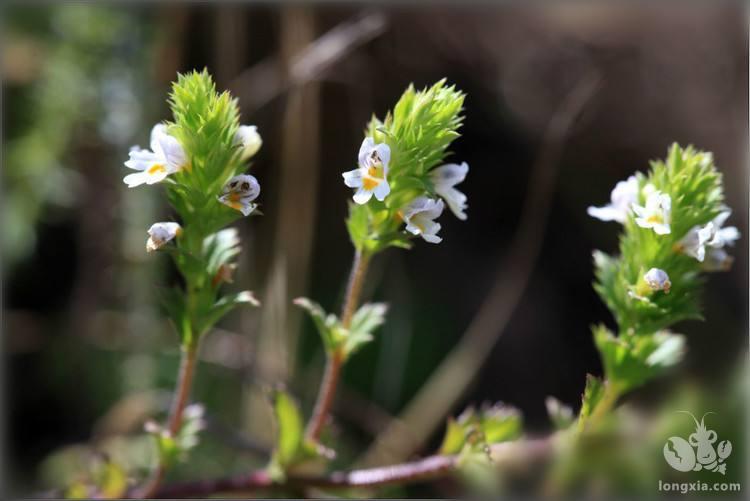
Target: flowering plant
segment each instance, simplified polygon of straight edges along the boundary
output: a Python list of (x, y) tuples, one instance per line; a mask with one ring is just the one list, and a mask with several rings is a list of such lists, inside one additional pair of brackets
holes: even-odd
[(159, 465), (141, 495), (152, 496), (167, 466), (196, 443), (194, 436), (200, 428), (200, 411), (185, 413), (200, 340), (222, 317), (241, 304), (259, 305), (252, 292), (222, 293), (224, 285), (231, 282), (240, 248), (237, 229), (225, 227), (240, 217), (258, 213), (256, 201), (261, 188), (255, 177), (245, 173), (248, 161), (260, 148), (261, 140), (254, 126), (239, 126), (237, 102), (227, 93), (218, 93), (206, 70), (180, 76), (173, 86), (170, 100), (174, 121), (157, 124), (151, 131), (150, 149), (132, 148), (125, 166), (138, 172), (126, 176), (123, 181), (132, 188), (144, 185), (163, 184), (170, 205), (180, 220), (154, 223), (148, 230), (147, 251), (166, 251), (173, 260), (184, 281), (184, 286), (168, 289), (163, 296), (165, 308), (180, 337), (183, 357), (176, 391), (168, 423), (164, 428), (151, 421), (146, 429), (157, 437)]
[[(353, 265), (340, 315), (329, 313), (311, 298), (297, 298), (294, 303), (306, 311), (318, 331), (327, 357), (318, 397), (307, 423), (295, 400), (280, 387), (270, 392), (276, 435), (267, 468), (233, 477), (161, 486), (166, 470), (195, 446), (204, 426), (202, 405), (188, 403), (200, 340), (224, 315), (240, 304), (260, 304), (249, 291), (226, 294), (240, 250), (237, 230), (226, 227), (241, 217), (258, 214), (260, 185), (246, 165), (262, 144), (256, 127), (239, 125), (237, 105), (227, 92), (219, 94), (206, 71), (181, 75), (173, 86), (170, 102), (174, 120), (154, 126), (149, 150), (133, 148), (125, 165), (136, 171), (123, 179), (129, 187), (162, 184), (176, 220), (157, 222), (148, 229), (147, 252), (168, 252), (184, 283), (164, 293), (165, 308), (181, 339), (182, 359), (172, 407), (165, 427), (149, 420), (145, 428), (156, 440), (159, 459), (149, 479), (138, 490), (124, 491), (124, 474), (111, 462), (104, 466), (117, 474), (116, 488), (99, 488), (97, 496), (129, 494), (140, 497), (169, 497), (261, 488), (363, 488), (414, 481), (455, 471), (478, 489), (498, 489), (497, 462), (505, 455), (554, 454), (553, 436), (543, 439), (524, 438), (521, 412), (501, 403), (468, 408), (456, 418), (448, 418), (444, 438), (436, 454), (414, 462), (346, 472), (322, 473), (337, 452), (326, 431), (342, 367), (372, 340), (376, 330), (385, 324), (388, 307), (384, 302), (362, 302), (362, 292), (371, 259), (388, 248), (410, 249), (418, 237), (433, 245), (442, 242), (440, 219), (446, 207), (460, 220), (467, 220), (467, 196), (455, 188), (468, 176), (468, 163), (445, 163), (462, 122), (464, 94), (442, 81), (418, 92), (411, 85), (384, 119), (371, 118), (356, 157), (357, 168), (343, 172), (343, 183), (354, 190), (346, 224), (354, 250)], [(554, 425), (575, 443), (614, 407), (620, 397), (654, 378), (682, 359), (685, 338), (667, 329), (682, 320), (700, 317), (698, 301), (703, 273), (728, 269), (732, 259), (725, 250), (740, 237), (736, 228), (724, 225), (732, 212), (723, 204), (721, 178), (709, 153), (673, 145), (665, 162), (654, 162), (647, 174), (637, 173), (616, 185), (608, 205), (587, 210), (595, 218), (622, 224), (619, 256), (594, 251), (595, 289), (616, 318), (617, 334), (602, 324), (593, 328), (594, 341), (603, 361), (604, 377), (588, 376), (576, 425), (572, 409), (551, 398), (546, 403)]]

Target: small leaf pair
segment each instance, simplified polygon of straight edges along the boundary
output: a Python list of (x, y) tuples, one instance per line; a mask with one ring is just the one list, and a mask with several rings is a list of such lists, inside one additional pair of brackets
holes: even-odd
[(320, 334), (324, 347), (329, 354), (339, 352), (343, 353), (345, 359), (373, 339), (372, 333), (384, 323), (387, 305), (383, 303), (367, 303), (361, 306), (354, 314), (349, 328), (345, 328), (337, 316), (333, 314), (327, 314), (319, 304), (307, 298), (296, 298), (293, 303), (307, 311)]

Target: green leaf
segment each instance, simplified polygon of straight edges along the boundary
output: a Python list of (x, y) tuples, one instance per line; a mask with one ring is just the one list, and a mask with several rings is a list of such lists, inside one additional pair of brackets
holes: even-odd
[(522, 420), (520, 412), (516, 408), (500, 403), (490, 406), (483, 406), (479, 414), (481, 426), (485, 439), (488, 444), (494, 444), (512, 440), (520, 437), (522, 430)]
[(369, 212), (367, 206), (349, 202), (349, 216), (346, 222), (347, 227), (350, 237), (351, 242), (357, 250), (361, 251), (365, 248), (366, 242), (369, 236)]
[(227, 295), (222, 297), (217, 301), (206, 311), (199, 307), (201, 313), (196, 321), (196, 330), (200, 336), (207, 332), (222, 318), (236, 307), (240, 305), (248, 304), (254, 306), (260, 306), (260, 302), (256, 299), (251, 291), (242, 291), (237, 293)]
[(445, 435), (440, 450), (440, 454), (445, 455), (451, 455), (458, 454), (461, 450), (465, 442), (465, 435), (463, 427), (458, 424), (451, 416), (447, 422)]
[(239, 245), (240, 241), (236, 228), (227, 228), (206, 237), (203, 243), (203, 252), (206, 270), (209, 276), (213, 276), (217, 274), (222, 266), (229, 264), (232, 259), (240, 253), (241, 249)]
[(302, 417), (293, 399), (285, 391), (275, 390), (272, 395), (272, 399), (273, 409), (277, 427), (277, 434), (276, 447), (274, 453), (274, 458), (283, 469), (286, 469), (297, 461), (303, 448), (304, 434), (303, 426), (304, 426)]
[(308, 312), (320, 335), (324, 346), (328, 353), (334, 352), (338, 347), (342, 341), (343, 337), (342, 333), (343, 329), (340, 322), (336, 316), (332, 314), (327, 314), (319, 304), (307, 298), (301, 297), (294, 300), (294, 304), (302, 308)]
[(378, 327), (384, 323), (387, 309), (387, 305), (383, 303), (368, 303), (361, 306), (355, 313), (352, 318), (351, 324), (344, 343), (344, 352), (347, 357), (355, 352), (365, 344), (373, 339), (372, 333)]
[(586, 421), (592, 414), (597, 405), (601, 400), (604, 395), (606, 387), (602, 380), (590, 374), (587, 374), (586, 379), (586, 384), (582, 399), (582, 404), (579, 416), (579, 422), (582, 423)]
[(646, 335), (623, 335), (616, 338), (606, 327), (600, 326), (594, 329), (594, 336), (596, 345), (601, 355), (607, 379), (622, 391), (628, 391), (638, 387), (652, 379), (680, 361), (684, 353), (684, 337), (680, 335), (662, 331)]
[(491, 406), (485, 403), (478, 412), (472, 407), (467, 408), (456, 420), (448, 419), (446, 431), (440, 450), (440, 454), (458, 454), (467, 448), (477, 451), (485, 451), (488, 445), (514, 440), (522, 435), (522, 419), (519, 410), (502, 403), (497, 403)]

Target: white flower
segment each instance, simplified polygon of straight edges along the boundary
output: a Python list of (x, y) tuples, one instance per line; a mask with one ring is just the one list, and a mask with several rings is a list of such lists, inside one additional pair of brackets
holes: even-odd
[(733, 245), (735, 240), (740, 237), (740, 233), (736, 227), (729, 227), (723, 228), (722, 226), (732, 212), (728, 209), (719, 214), (715, 219), (702, 227), (698, 226), (693, 227), (677, 245), (684, 253), (693, 257), (702, 263), (706, 255), (706, 246), (715, 249), (720, 249), (727, 245)]
[(415, 235), (419, 235), (426, 241), (430, 243), (438, 243), (442, 241), (442, 237), (436, 236), (442, 226), (433, 220), (440, 216), (444, 208), (444, 204), (442, 200), (435, 200), (424, 197), (418, 197), (405, 208), (403, 209), (402, 214), (405, 223), (407, 231)]
[(643, 228), (651, 228), (656, 234), (660, 235), (669, 234), (671, 231), (670, 225), (671, 219), (671, 197), (657, 190), (648, 194), (645, 207), (640, 206), (635, 203), (632, 204), (632, 208), (637, 216), (635, 220), (638, 225)]
[(153, 127), (150, 139), (151, 150), (147, 150), (136, 147), (132, 148), (129, 154), (129, 160), (124, 163), (127, 167), (141, 172), (128, 175), (122, 180), (131, 188), (145, 183), (150, 185), (163, 181), (168, 175), (180, 171), (188, 165), (187, 157), (182, 147), (176, 138), (166, 133), (166, 125), (159, 123)]
[(366, 204), (374, 194), (378, 201), (383, 201), (390, 192), (390, 187), (387, 180), (388, 165), (390, 160), (390, 148), (386, 143), (375, 144), (373, 138), (367, 136), (361, 145), (358, 157), (359, 167), (354, 170), (343, 173), (344, 182), (348, 187), (358, 188), (353, 197), (354, 201), (359, 204)]
[(719, 249), (709, 248), (705, 260), (702, 265), (702, 269), (707, 272), (728, 271), (733, 264), (734, 258), (728, 254), (724, 249), (718, 248)]
[(260, 195), (260, 186), (257, 180), (253, 175), (243, 174), (232, 177), (229, 181), (223, 188), (222, 195), (217, 198), (220, 202), (234, 209), (239, 211), (246, 217), (257, 208), (257, 204), (251, 203)]
[(436, 168), (430, 172), (430, 176), (437, 194), (444, 199), (448, 206), (455, 216), (461, 220), (466, 220), (467, 216), (464, 211), (467, 209), (467, 196), (453, 187), (458, 184), (464, 181), (469, 169), (468, 163), (464, 162), (460, 164), (446, 164)]
[(713, 224), (713, 234), (711, 239), (707, 243), (710, 247), (717, 248), (721, 248), (727, 245), (733, 245), (736, 240), (740, 238), (740, 231), (735, 227), (723, 227), (723, 225), (731, 214), (731, 209), (727, 209), (720, 213), (710, 224)]
[(714, 231), (713, 223), (711, 221), (703, 227), (697, 226), (693, 227), (678, 244), (678, 248), (683, 252), (703, 263), (706, 252), (705, 246), (712, 238)]
[(244, 125), (239, 127), (235, 137), (235, 142), (242, 146), (241, 159), (243, 160), (247, 160), (256, 154), (262, 145), (262, 141), (261, 137), (257, 131), (257, 126), (248, 126)]
[(157, 250), (180, 234), (182, 230), (181, 226), (177, 223), (173, 222), (156, 222), (148, 230), (149, 237), (146, 246), (148, 253)]
[(643, 277), (646, 283), (652, 291), (663, 291), (668, 294), (671, 287), (671, 282), (668, 275), (664, 270), (657, 268), (651, 268)]
[(589, 215), (603, 221), (616, 221), (623, 224), (626, 220), (632, 205), (637, 202), (638, 196), (638, 181), (635, 176), (631, 176), (625, 181), (619, 181), (611, 193), (611, 204), (601, 207), (588, 207), (587, 212)]

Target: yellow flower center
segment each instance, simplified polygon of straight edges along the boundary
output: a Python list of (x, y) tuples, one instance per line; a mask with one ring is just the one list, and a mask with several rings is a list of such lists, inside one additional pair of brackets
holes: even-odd
[(367, 169), (366, 175), (363, 178), (363, 185), (364, 189), (370, 191), (379, 185), (384, 176), (383, 171), (382, 164), (379, 164), (371, 166)]
[(166, 167), (162, 164), (153, 164), (147, 171), (148, 174), (153, 175), (159, 173), (167, 172), (166, 171)]

